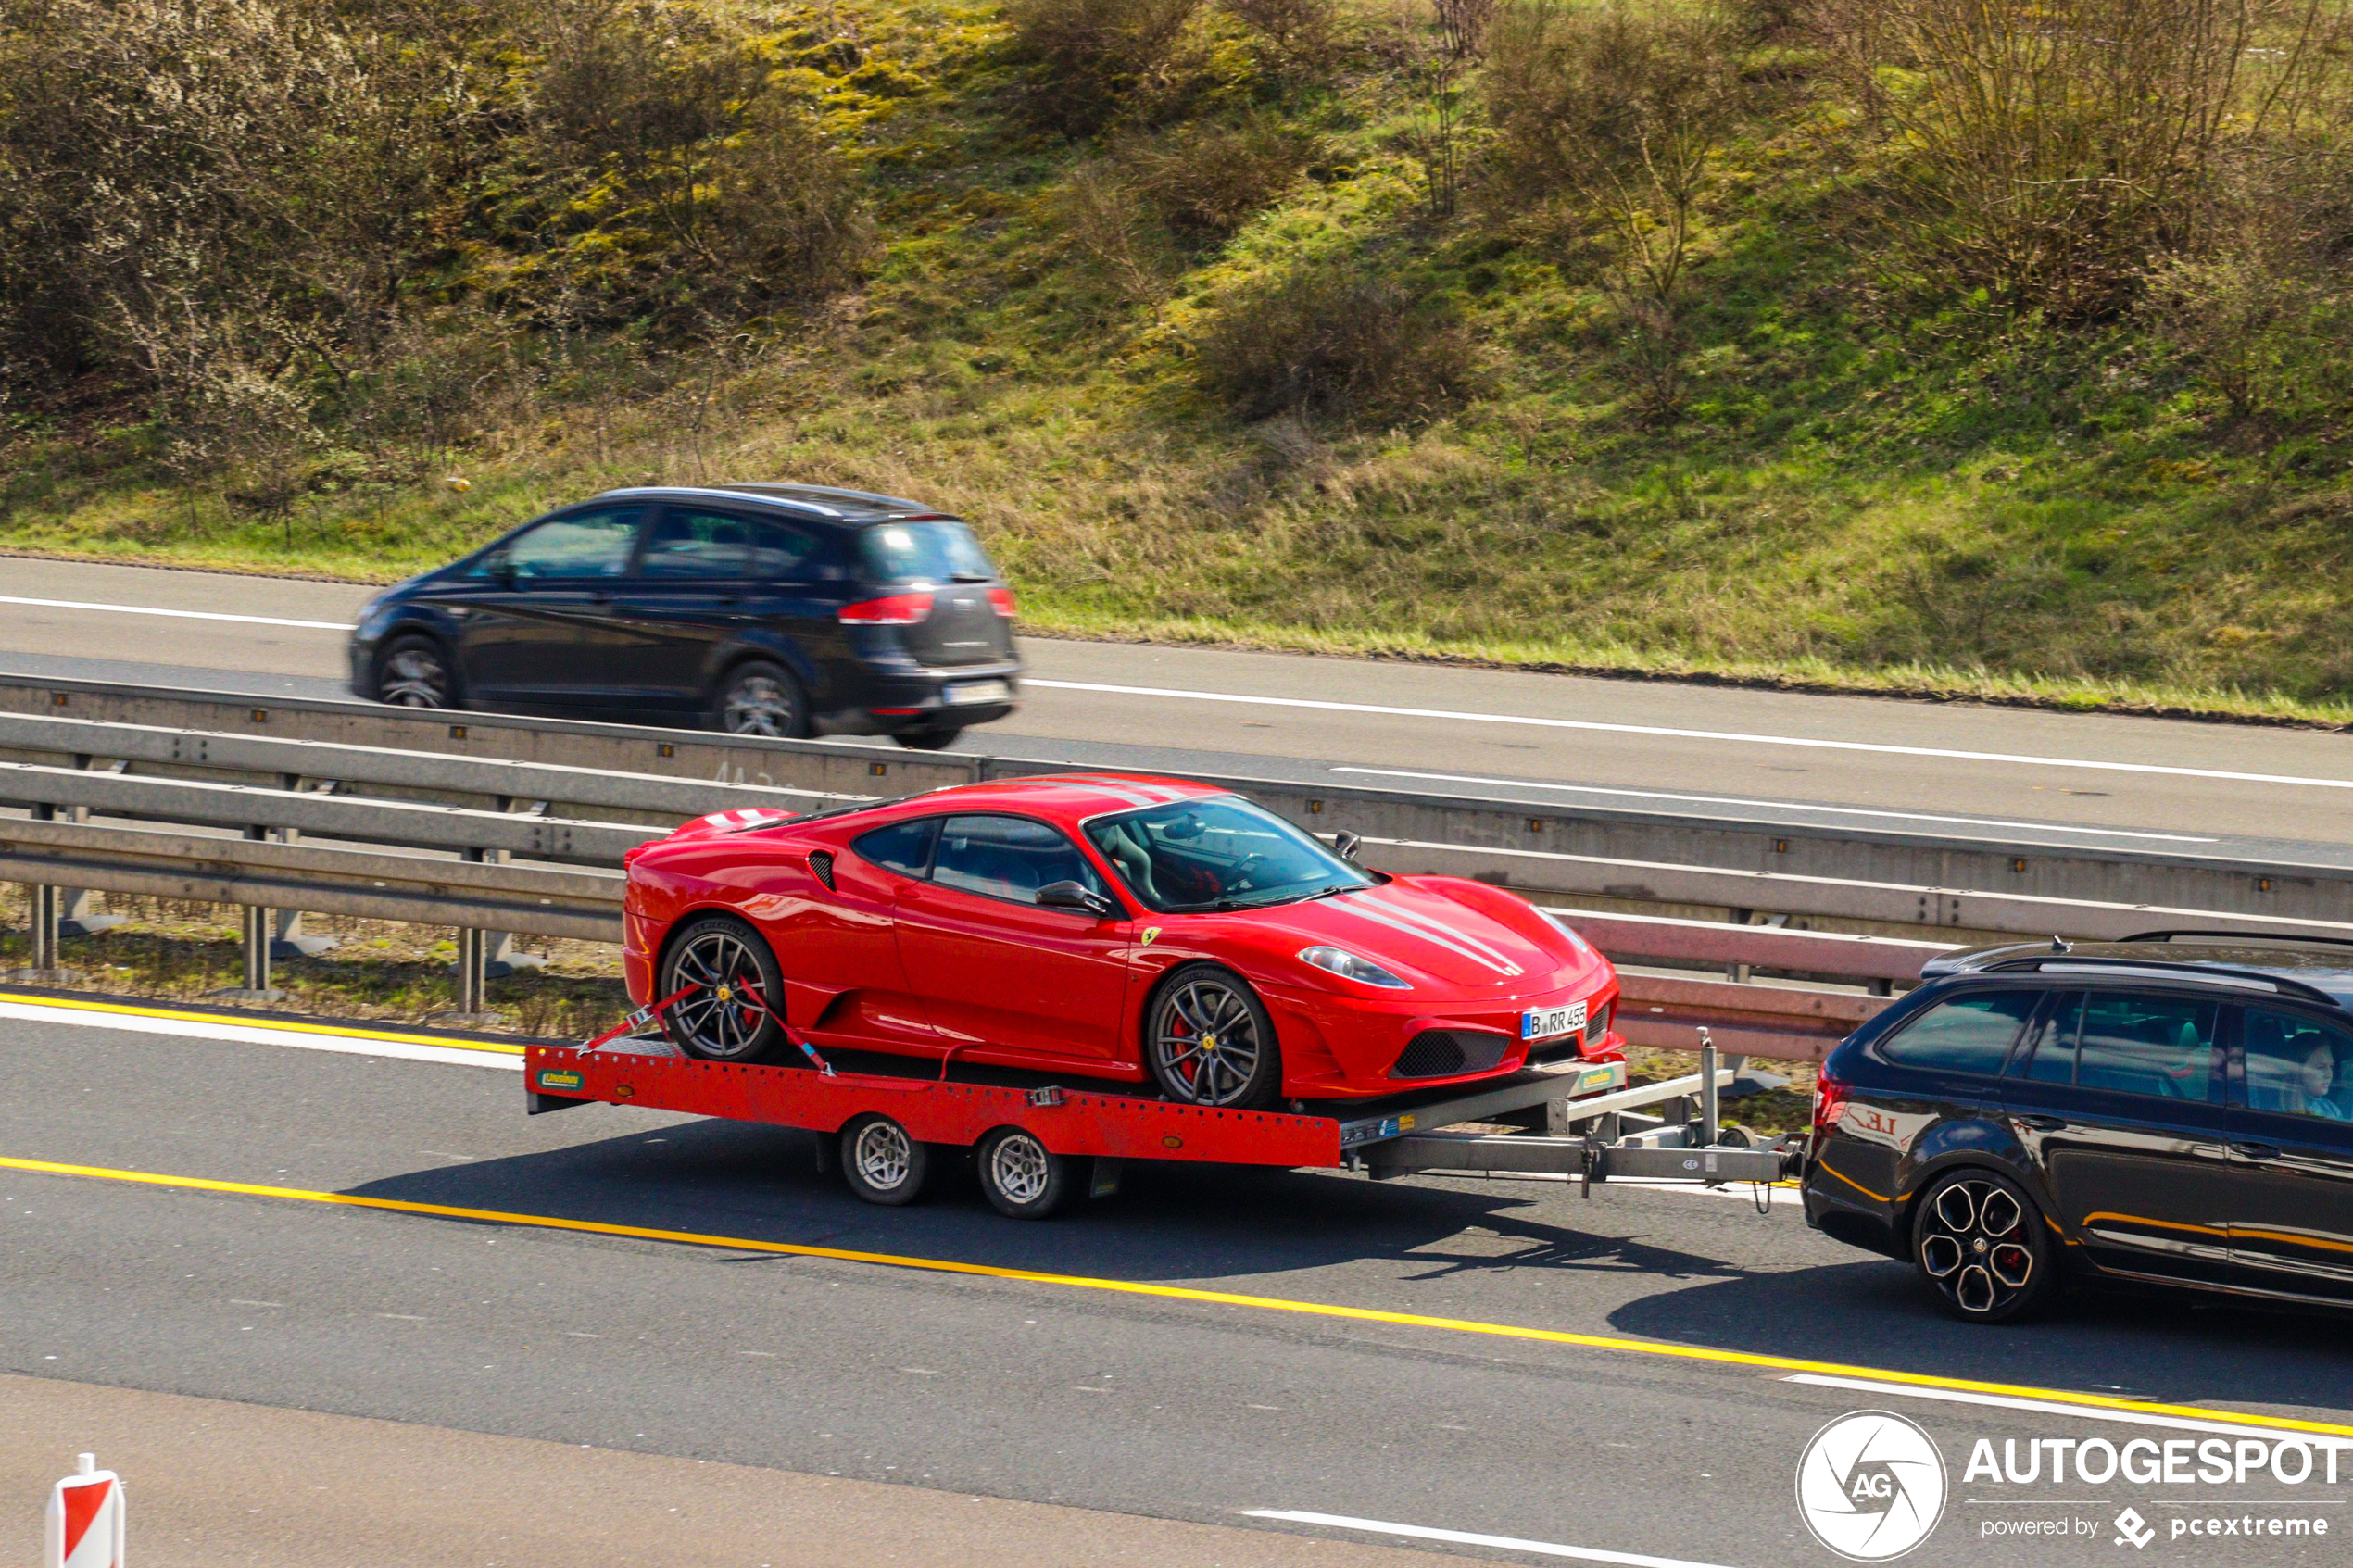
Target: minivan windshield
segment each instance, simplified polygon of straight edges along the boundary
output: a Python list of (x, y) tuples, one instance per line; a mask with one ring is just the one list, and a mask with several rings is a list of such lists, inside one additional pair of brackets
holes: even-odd
[(995, 568), (964, 524), (945, 519), (878, 523), (865, 528), (861, 536), (861, 551), (866, 566), (876, 580), (896, 583), (935, 583), (995, 580)]
[(1375, 884), (1373, 876), (1290, 823), (1239, 797), (1226, 797), (1154, 806), (1093, 821), (1085, 827), (1088, 837), (1142, 904), (1156, 911), (1173, 913), (1263, 908)]

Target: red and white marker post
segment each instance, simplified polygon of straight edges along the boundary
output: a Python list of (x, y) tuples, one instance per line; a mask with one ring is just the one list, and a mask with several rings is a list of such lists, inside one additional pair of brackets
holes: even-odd
[(97, 1470), (93, 1453), (82, 1453), (77, 1473), (57, 1482), (46, 1512), (43, 1568), (122, 1568), (125, 1541), (125, 1510), (122, 1486), (115, 1472)]

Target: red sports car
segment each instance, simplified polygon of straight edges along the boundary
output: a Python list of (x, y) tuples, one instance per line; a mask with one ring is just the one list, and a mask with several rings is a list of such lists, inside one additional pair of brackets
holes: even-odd
[(1238, 794), (1178, 780), (1076, 773), (958, 786), (905, 799), (801, 815), (739, 809), (702, 818), (629, 855), (624, 947), (629, 994), (641, 1004), (688, 991), (664, 1016), (672, 1040), (693, 1057), (738, 1062), (779, 1055), (793, 1032), (821, 1050), (872, 1051), (1152, 1083), (1166, 1097), (1222, 1108), (1395, 1093), (1407, 1087), (1478, 1079), (1567, 1057), (1616, 1060), (1621, 1044), (1609, 1029), (1618, 982), (1607, 960), (1515, 896), (1469, 880), (1375, 872)]

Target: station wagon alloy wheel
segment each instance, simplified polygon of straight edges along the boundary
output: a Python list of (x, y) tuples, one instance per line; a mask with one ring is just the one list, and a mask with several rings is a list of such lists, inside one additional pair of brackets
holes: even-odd
[(1926, 1196), (1917, 1222), (1915, 1258), (1919, 1272), (1948, 1309), (1965, 1320), (2003, 1322), (2029, 1311), (2045, 1296), (2049, 1272), (2045, 1246), (2034, 1229), (2042, 1221), (2032, 1203), (2010, 1183), (1988, 1173), (1970, 1172), (1944, 1178)]
[(761, 661), (743, 665), (729, 677), (719, 704), (718, 727), (730, 734), (775, 738), (806, 738), (810, 730), (805, 702), (791, 675), (778, 666)]

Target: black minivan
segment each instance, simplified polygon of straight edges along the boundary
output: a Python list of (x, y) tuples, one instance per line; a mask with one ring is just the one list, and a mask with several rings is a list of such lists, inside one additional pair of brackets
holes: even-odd
[(1014, 598), (964, 523), (910, 500), (811, 485), (749, 483), (706, 488), (654, 487), (613, 491), (538, 518), (459, 561), (389, 589), (365, 607), (350, 645), (352, 688), (363, 697), (413, 707), (499, 709), (628, 722), (695, 723), (741, 734), (802, 738), (819, 733), (889, 734), (904, 746), (933, 750), (1015, 708), (1021, 670), (1012, 633)]
[(2103, 1276), (2309, 1303), (2353, 1306), (2353, 943), (2235, 934), (2155, 933), (2110, 944), (2009, 946), (1940, 958), (1923, 970), (1924, 985), (1834, 1047), (1821, 1069), (1802, 1186), (1806, 1223), (1834, 1237), (1909, 1261), (1936, 1300), (1961, 1319), (1999, 1323), (2045, 1305), (2065, 1278)]

